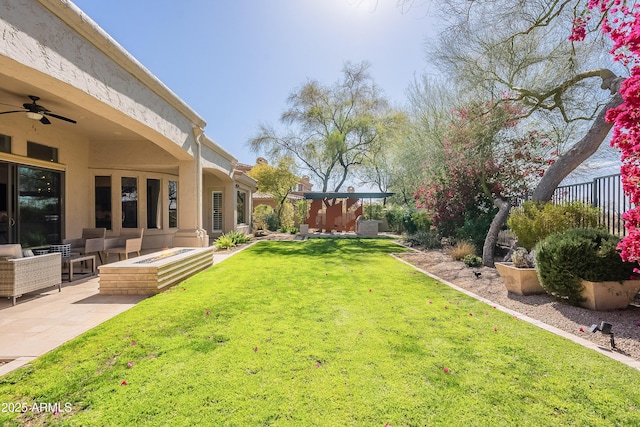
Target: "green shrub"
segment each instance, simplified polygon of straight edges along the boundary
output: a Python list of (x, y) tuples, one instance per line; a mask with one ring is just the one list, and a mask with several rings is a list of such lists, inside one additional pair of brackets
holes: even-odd
[(406, 237), (405, 242), (411, 246), (420, 246), (426, 249), (438, 249), (442, 247), (441, 242), (440, 236), (434, 231), (421, 231)]
[(401, 233), (405, 232), (410, 235), (420, 232), (429, 232), (432, 224), (430, 216), (425, 210), (416, 210), (415, 208), (396, 206), (392, 206), (386, 209), (385, 215), (390, 230), (397, 233)]
[(253, 222), (255, 230), (263, 230), (267, 229), (267, 217), (273, 213), (273, 207), (266, 205), (262, 204), (255, 207), (253, 211)]
[(231, 238), (235, 246), (236, 245), (237, 245), (249, 242), (251, 239), (251, 237), (239, 231), (235, 230), (225, 234), (227, 237)]
[(535, 256), (536, 267), (540, 280), (541, 286), (550, 294), (565, 300), (572, 305), (578, 305), (582, 300), (581, 294), (582, 288), (581, 280), (594, 281), (620, 281), (630, 279), (636, 264), (623, 262), (616, 248), (620, 238), (600, 229), (590, 228), (572, 228), (549, 236), (537, 244)]
[(295, 218), (295, 209), (292, 203), (287, 202), (283, 204), (280, 215), (280, 226), (288, 227), (294, 227), (295, 223), (294, 216)]
[(363, 206), (363, 214), (366, 220), (381, 220), (385, 214), (383, 212), (384, 205), (377, 203), (371, 203)]
[(311, 200), (300, 200), (296, 202), (294, 209), (295, 211), (294, 216), (294, 220), (295, 224), (304, 224), (306, 220), (309, 215), (311, 204)]
[(229, 249), (235, 246), (236, 246), (231, 237), (226, 235), (223, 235), (219, 237), (214, 241), (214, 245), (219, 249)]
[(482, 258), (476, 255), (471, 254), (464, 256), (462, 259), (463, 263), (468, 267), (481, 267), (482, 265)]
[(497, 207), (491, 206), (486, 213), (482, 211), (470, 213), (472, 212), (465, 213), (463, 225), (455, 230), (455, 237), (460, 240), (470, 241), (478, 248), (482, 248), (492, 221), (498, 211)]
[(270, 231), (277, 231), (280, 227), (280, 220), (275, 212), (270, 212), (265, 218), (266, 228)]
[(286, 233), (295, 234), (298, 232), (298, 228), (294, 226), (286, 227), (282, 226), (279, 231), (282, 233)]
[(511, 213), (507, 223), (509, 227), (515, 234), (518, 241), (518, 245), (530, 250), (540, 241), (551, 234), (576, 227), (596, 227), (600, 213), (598, 209), (578, 201), (567, 204), (540, 203), (528, 201)]

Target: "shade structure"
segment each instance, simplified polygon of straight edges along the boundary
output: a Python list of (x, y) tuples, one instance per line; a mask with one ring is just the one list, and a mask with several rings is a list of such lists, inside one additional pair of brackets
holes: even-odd
[(327, 199), (383, 199), (391, 197), (394, 193), (370, 192), (304, 192), (303, 194), (304, 198), (308, 200)]

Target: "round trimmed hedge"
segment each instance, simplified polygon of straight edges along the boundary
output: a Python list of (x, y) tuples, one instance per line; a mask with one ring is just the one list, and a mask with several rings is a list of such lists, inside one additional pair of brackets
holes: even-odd
[(583, 300), (581, 293), (583, 287), (581, 281), (584, 280), (596, 282), (601, 281), (617, 281), (628, 280), (632, 275), (637, 264), (622, 261), (617, 246), (619, 238), (601, 229), (589, 228), (573, 228), (550, 235), (537, 244), (535, 253), (536, 267), (541, 285), (548, 293), (564, 300), (573, 305), (577, 305)]

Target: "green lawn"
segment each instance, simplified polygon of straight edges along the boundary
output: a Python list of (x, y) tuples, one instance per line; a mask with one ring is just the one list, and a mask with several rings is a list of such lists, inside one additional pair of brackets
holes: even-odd
[(173, 290), (154, 297), (35, 361), (32, 365), (0, 378), (0, 403), (61, 403), (62, 412), (0, 413), (0, 425), (140, 426), (144, 425), (287, 426), (471, 426), (640, 425), (640, 373), (461, 294), (393, 259), (387, 253), (401, 250), (387, 240), (314, 240), (303, 242), (261, 242), (194, 277)]

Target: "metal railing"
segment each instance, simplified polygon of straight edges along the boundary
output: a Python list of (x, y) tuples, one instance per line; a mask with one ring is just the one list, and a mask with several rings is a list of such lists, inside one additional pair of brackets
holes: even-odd
[(555, 203), (563, 203), (577, 201), (588, 203), (602, 211), (599, 220), (599, 224), (603, 226), (610, 232), (619, 236), (626, 236), (626, 231), (622, 214), (634, 206), (623, 192), (620, 173), (596, 178), (589, 182), (560, 186), (555, 190), (552, 200)]

